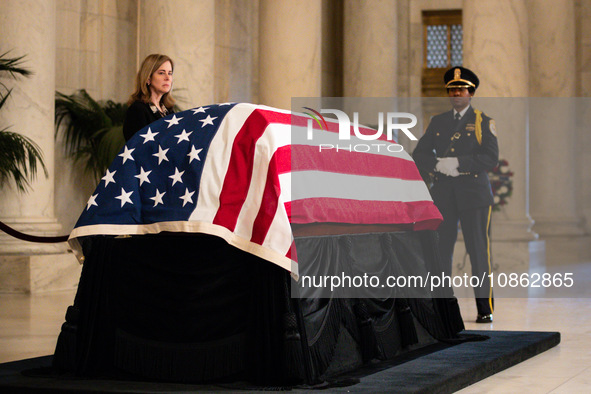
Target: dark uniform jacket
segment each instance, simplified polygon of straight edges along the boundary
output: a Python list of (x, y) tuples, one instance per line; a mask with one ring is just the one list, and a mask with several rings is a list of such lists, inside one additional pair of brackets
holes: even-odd
[[(140, 101), (134, 101), (129, 107), (126, 113), (123, 128), (123, 132), (126, 142), (138, 131), (149, 124), (163, 117), (160, 112), (151, 108), (150, 104)], [(168, 109), (169, 113), (174, 112), (170, 109)]]
[[(430, 191), (436, 205), (447, 204), (455, 200), (457, 208), (461, 210), (488, 206), (493, 204), (493, 197), (487, 172), (496, 166), (498, 162), (498, 145), (494, 122), (491, 118), (482, 113), (480, 122), (481, 137), (479, 142), (477, 122), (477, 115), (471, 105), (457, 125), (452, 110), (433, 117), (426, 131), (413, 153), (413, 158), (421, 171), (425, 173), (432, 173), (434, 182)], [(458, 171), (462, 174), (456, 177), (450, 177), (434, 171), (438, 157), (457, 157), (459, 162)], [(457, 138), (451, 146), (452, 138), (455, 134)]]

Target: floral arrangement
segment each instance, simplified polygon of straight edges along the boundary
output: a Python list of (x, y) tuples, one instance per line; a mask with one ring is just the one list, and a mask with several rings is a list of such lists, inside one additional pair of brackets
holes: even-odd
[(507, 199), (512, 195), (513, 187), (513, 180), (512, 182), (513, 172), (510, 171), (508, 161), (504, 159), (500, 159), (496, 167), (495, 167), (488, 173), (494, 198), (493, 211), (499, 211), (501, 207), (507, 204)]

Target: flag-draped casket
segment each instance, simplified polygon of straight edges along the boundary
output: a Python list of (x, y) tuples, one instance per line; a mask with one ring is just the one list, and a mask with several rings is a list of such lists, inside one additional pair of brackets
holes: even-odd
[[(314, 381), (330, 373), (332, 359), (338, 346), (362, 347), (359, 363), (375, 358), (390, 359), (408, 345), (419, 342), (423, 331), (430, 339), (452, 337), (463, 327), (452, 298), (358, 300), (342, 298), (298, 299), (290, 298), (291, 281), (305, 270), (307, 274), (325, 272), (319, 266), (343, 263), (343, 256), (359, 268), (371, 260), (379, 265), (391, 265), (394, 260), (412, 259), (412, 266), (437, 269), (434, 231), (442, 220), (414, 163), (405, 150), (385, 148), (373, 153), (319, 148), (339, 139), (337, 122), (311, 123), (306, 115), (253, 104), (223, 104), (200, 107), (168, 116), (142, 129), (124, 146), (90, 197), (70, 237), (70, 245), (84, 265), (77, 297), (67, 316), (56, 351), (56, 366), (86, 374), (113, 368), (154, 378), (201, 381), (234, 376), (265, 383), (271, 380)], [(381, 144), (395, 145), (394, 141), (381, 140)], [(313, 128), (314, 138), (305, 138)]]

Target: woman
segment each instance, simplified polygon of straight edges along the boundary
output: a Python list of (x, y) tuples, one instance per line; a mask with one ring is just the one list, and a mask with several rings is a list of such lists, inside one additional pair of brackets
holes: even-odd
[(173, 108), (175, 101), (171, 94), (173, 78), (174, 63), (168, 56), (159, 54), (151, 54), (145, 58), (136, 77), (135, 90), (128, 102), (128, 108), (124, 122), (123, 129), (123, 134), (127, 142), (134, 134), (145, 126), (173, 112)]

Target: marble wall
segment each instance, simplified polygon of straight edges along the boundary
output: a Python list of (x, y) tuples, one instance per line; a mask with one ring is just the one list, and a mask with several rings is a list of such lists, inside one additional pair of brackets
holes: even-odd
[(261, 0), (259, 11), (259, 95), (260, 103), (267, 105), (285, 109), (291, 109), (291, 97), (319, 97), (321, 93), (321, 54), (322, 50), (321, 39), (321, 20), (322, 2), (315, 0), (303, 0), (296, 2), (285, 0)]
[(258, 102), (258, 81), (259, 75), (258, 71), (259, 9), (259, 0), (218, 0), (215, 4), (215, 38), (214, 79), (214, 102)]
[[(55, 90), (65, 94), (70, 94), (80, 89), (84, 89), (96, 100), (112, 100), (118, 102), (125, 102), (131, 93), (137, 68), (137, 30), (138, 0), (56, 0), (56, 36), (55, 41), (56, 53)], [(96, 186), (94, 178), (64, 155), (63, 139), (60, 135), (56, 141), (55, 152), (55, 166), (60, 169), (59, 176), (55, 176), (55, 205), (56, 215), (63, 228), (64, 233), (71, 231), (89, 196)]]
[[(576, 181), (578, 187), (577, 200), (577, 211), (583, 215), (583, 224), (587, 233), (591, 233), (591, 174), (587, 169), (591, 168), (591, 134), (588, 129), (591, 122), (591, 104), (586, 99), (578, 111), (579, 115), (577, 127), (575, 154), (575, 166), (579, 171)], [(583, 97), (591, 97), (591, 26), (588, 22), (591, 18), (591, 0), (576, 0), (575, 5), (576, 24), (575, 24), (576, 60), (576, 96)]]
[(507, 159), (514, 174), (513, 192), (510, 202), (500, 215), (493, 215), (493, 238), (511, 240), (532, 240), (537, 237), (531, 230), (533, 223), (530, 214), (530, 177), (529, 146), (530, 140), (527, 115), (528, 107), (527, 97), (529, 92), (528, 71), (528, 35), (527, 12), (525, 0), (504, 0), (500, 1), (477, 0), (463, 2), (464, 65), (472, 70), (479, 76), (481, 83), (475, 94), (474, 102), (484, 103), (476, 106), (495, 119), (499, 142), (499, 156)]
[[(551, 3), (540, 0), (528, 0), (527, 5), (529, 13), (528, 24), (530, 35), (530, 99), (531, 160), (531, 182), (532, 186), (531, 205), (531, 212), (536, 221), (534, 230), (544, 236), (567, 236), (580, 235), (582, 231), (581, 215), (577, 213), (576, 198), (578, 187), (576, 180), (578, 169), (575, 162), (576, 133), (574, 133), (577, 115), (574, 97), (576, 92), (575, 32), (575, 5), (573, 0), (557, 0)], [(562, 160), (549, 160), (549, 153)], [(552, 189), (545, 187), (549, 179), (553, 185)], [(558, 205), (561, 209), (555, 210)]]
[[(0, 115), (0, 128), (8, 127), (11, 131), (20, 133), (34, 141), (42, 151), (48, 172), (48, 178), (39, 170), (36, 180), (31, 183), (31, 189), (26, 193), (19, 193), (10, 183), (0, 191), (0, 218), (19, 230), (41, 234), (60, 230), (54, 211), (54, 143), (53, 132), (55, 72), (56, 6), (55, 1), (28, 0), (23, 1), (7, 0), (2, 2), (0, 14), (0, 52), (10, 51), (8, 56), (15, 57), (25, 55), (23, 66), (34, 72), (29, 78), (19, 77), (15, 80), (4, 77), (1, 82), (13, 90)], [(23, 250), (34, 252), (46, 251), (51, 252), (62, 248), (54, 245), (25, 244), (0, 232), (0, 252), (13, 253)]]
[(344, 30), (343, 35), (344, 47), (343, 60), (344, 76), (343, 81), (345, 97), (398, 97), (397, 26), (397, 7), (395, 3), (385, 0), (376, 0), (369, 2), (361, 2), (353, 0), (347, 0), (344, 4)]
[(56, 0), (57, 6), (56, 59), (56, 90), (68, 94), (78, 89), (85, 89), (94, 99), (103, 100), (126, 101), (133, 86), (133, 80), (137, 68), (136, 59), (136, 40), (138, 0)]
[(179, 106), (186, 109), (214, 102), (214, 65), (215, 41), (214, 37), (215, 27), (215, 0), (176, 0), (174, 1), (141, 1), (139, 15), (139, 57), (140, 61), (152, 53), (164, 53), (171, 57), (175, 63), (175, 75), (173, 84), (174, 94), (178, 101)]

